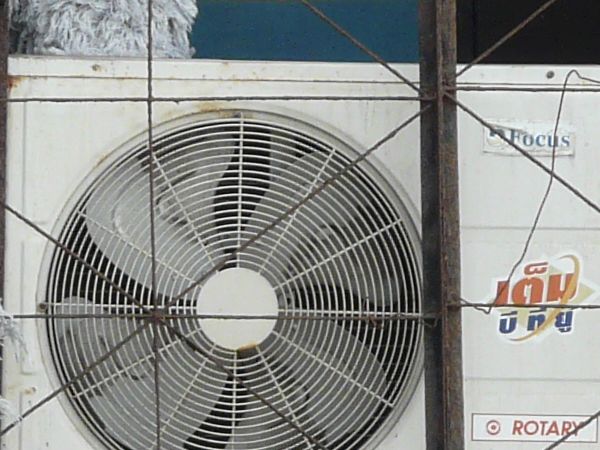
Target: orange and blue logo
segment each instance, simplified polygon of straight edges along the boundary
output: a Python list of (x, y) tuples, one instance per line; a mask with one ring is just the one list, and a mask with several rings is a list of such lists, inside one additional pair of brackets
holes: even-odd
[[(573, 332), (575, 311), (564, 306), (587, 303), (598, 297), (599, 289), (591, 282), (584, 279), (581, 258), (574, 254), (563, 254), (551, 258), (528, 262), (519, 266), (511, 280), (501, 279), (494, 281), (496, 311), (500, 313), (497, 327), (500, 334), (513, 342), (521, 342), (530, 340), (553, 331), (562, 335)], [(559, 308), (550, 308), (554, 305), (563, 306)]]

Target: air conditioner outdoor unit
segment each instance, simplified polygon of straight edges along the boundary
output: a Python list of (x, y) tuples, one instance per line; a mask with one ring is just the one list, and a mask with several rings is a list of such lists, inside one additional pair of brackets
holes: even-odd
[[(24, 411), (75, 378), (56, 399), (35, 411), (3, 438), (6, 449), (155, 449), (159, 411), (162, 449), (425, 449), (425, 422), (422, 371), (421, 272), (419, 228), (420, 174), (418, 120), (392, 137), (387, 135), (416, 112), (420, 104), (393, 99), (413, 92), (384, 69), (371, 64), (156, 61), (153, 66), (152, 153), (149, 149), (146, 61), (14, 57), (10, 59), (10, 97), (48, 100), (9, 103), (7, 171), (7, 202), (60, 242), (56, 245), (13, 216), (7, 219), (5, 309), (14, 314), (48, 314), (51, 318), (21, 320), (30, 355), (15, 362), (7, 344), (4, 361), (4, 395)], [(546, 302), (593, 303), (599, 290), (598, 216), (556, 184), (530, 250), (505, 289), (506, 307), (486, 315), (471, 309), (464, 309), (465, 426), (468, 449), (535, 449), (560, 436), (600, 406), (599, 364), (593, 356), (597, 338), (593, 312), (543, 310)], [(459, 96), (496, 127), (493, 133), (465, 116), (460, 116), (460, 152), (463, 296), (470, 301), (490, 301), (520, 253), (548, 176), (511, 150), (497, 135), (503, 134), (548, 164), (559, 94), (468, 92)], [(558, 131), (557, 170), (593, 198), (600, 194), (592, 95), (568, 94)], [(565, 69), (549, 80), (547, 68), (494, 67), (471, 70), (463, 82), (480, 86), (507, 84), (558, 85)], [(571, 448), (595, 448), (599, 444), (595, 422), (572, 438)], [(147, 320), (155, 303), (165, 310), (162, 323)], [(386, 136), (390, 138), (363, 161), (352, 163)], [(401, 65), (397, 68), (415, 81), (418, 77), (416, 66)], [(512, 311), (511, 304), (539, 303), (540, 309)], [(237, 315), (238, 320), (220, 320), (219, 315)], [(156, 377), (160, 404), (156, 409)]]

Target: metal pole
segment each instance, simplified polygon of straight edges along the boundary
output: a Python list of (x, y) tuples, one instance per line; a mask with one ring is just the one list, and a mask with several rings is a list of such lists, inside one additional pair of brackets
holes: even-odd
[(435, 98), (433, 105), (421, 118), (422, 225), (424, 274), (424, 313), (438, 318), (425, 331), (425, 373), (427, 446), (428, 450), (450, 449), (457, 450), (464, 448), (461, 321), (460, 298), (460, 256), (456, 106), (444, 96), (445, 90), (455, 88), (456, 66), (456, 0), (420, 0), (420, 86), (425, 96)]
[[(8, 65), (9, 43), (9, 0), (2, 0), (0, 5), (0, 97), (8, 97)], [(4, 203), (6, 198), (6, 154), (7, 108), (7, 102), (1, 102), (0, 107), (0, 202)], [(5, 254), (5, 222), (6, 214), (4, 208), (0, 208), (0, 304), (4, 306)], [(2, 350), (0, 347), (0, 393), (3, 393), (2, 366)], [(0, 437), (0, 446), (2, 440)]]

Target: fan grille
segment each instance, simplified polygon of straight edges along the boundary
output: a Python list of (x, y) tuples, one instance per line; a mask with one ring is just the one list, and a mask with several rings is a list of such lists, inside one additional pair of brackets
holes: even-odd
[[(307, 194), (343, 170), (358, 154), (326, 133), (301, 122), (275, 115), (248, 111), (221, 112), (184, 119), (155, 134), (153, 163), (142, 137), (122, 151), (81, 192), (61, 219), (60, 241), (107, 278), (103, 279), (60, 249), (48, 250), (43, 299), (53, 317), (47, 321), (47, 337), (58, 381), (63, 384), (77, 376), (143, 324), (142, 311), (123, 292), (150, 310), (153, 304), (148, 172), (154, 166), (156, 249), (156, 300), (167, 315), (169, 325), (187, 337), (186, 343), (165, 326), (148, 326), (102, 363), (94, 367), (67, 389), (68, 404), (106, 447), (114, 449), (155, 449), (156, 433), (153, 333), (158, 336), (161, 449), (298, 449), (302, 448), (363, 449), (379, 440), (407, 402), (419, 372), (421, 326), (418, 321), (398, 320), (397, 315), (420, 313), (420, 276), (414, 229), (408, 214), (376, 168), (365, 162), (349, 170), (295, 210)], [(210, 339), (197, 315), (202, 282), (190, 289), (195, 281), (208, 279), (218, 269), (244, 268), (259, 274), (267, 280), (277, 296), (278, 318), (268, 338), (234, 351)]]

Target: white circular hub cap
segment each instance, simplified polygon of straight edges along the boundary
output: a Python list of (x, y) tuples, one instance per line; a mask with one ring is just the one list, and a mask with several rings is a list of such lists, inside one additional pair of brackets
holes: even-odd
[[(277, 315), (278, 311), (277, 297), (271, 284), (261, 275), (251, 270), (243, 268), (230, 268), (213, 275), (202, 288), (197, 303), (197, 314), (212, 314), (236, 316), (250, 316)], [(236, 350), (253, 347), (263, 341), (272, 331), (276, 323), (276, 319), (200, 319), (200, 325), (204, 333), (215, 343), (227, 349)]]

